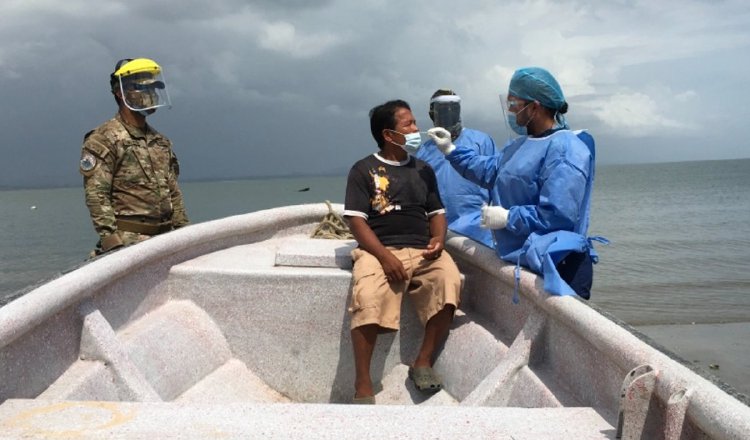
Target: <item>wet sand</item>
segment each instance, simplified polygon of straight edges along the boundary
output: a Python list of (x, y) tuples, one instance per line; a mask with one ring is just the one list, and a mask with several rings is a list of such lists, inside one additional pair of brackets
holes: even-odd
[(667, 349), (685, 360), (690, 367), (706, 376), (712, 375), (729, 385), (744, 396), (744, 402), (750, 402), (750, 347), (750, 322), (744, 323), (636, 326), (636, 329)]

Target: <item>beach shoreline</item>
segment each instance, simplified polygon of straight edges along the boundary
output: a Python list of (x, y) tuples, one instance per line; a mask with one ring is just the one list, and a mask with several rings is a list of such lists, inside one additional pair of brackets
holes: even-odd
[(682, 359), (687, 366), (708, 379), (712, 376), (725, 383), (744, 396), (742, 400), (746, 403), (750, 401), (750, 322), (737, 322), (720, 324), (680, 324), (636, 326), (632, 328), (645, 335), (662, 347), (656, 347), (664, 351), (670, 351)]

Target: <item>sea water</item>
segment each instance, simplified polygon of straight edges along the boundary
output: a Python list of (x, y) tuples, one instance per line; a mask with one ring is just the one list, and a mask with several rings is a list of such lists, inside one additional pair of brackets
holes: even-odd
[[(598, 166), (592, 204), (591, 235), (603, 235), (612, 242), (609, 246), (596, 245), (601, 261), (596, 267), (591, 303), (633, 325), (656, 324), (750, 322), (750, 190), (750, 159), (744, 160)], [(97, 239), (85, 206), (82, 188), (67, 188), (0, 191), (0, 301), (83, 263)], [(193, 223), (285, 205), (331, 201), (343, 204), (346, 176), (305, 177), (181, 183), (187, 211)]]

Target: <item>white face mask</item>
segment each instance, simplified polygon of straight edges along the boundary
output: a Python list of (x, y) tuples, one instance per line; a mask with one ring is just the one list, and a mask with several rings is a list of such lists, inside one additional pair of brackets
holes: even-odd
[(405, 140), (405, 144), (400, 144), (392, 142), (398, 145), (408, 153), (414, 155), (418, 151), (422, 144), (420, 132), (408, 133), (401, 133), (394, 130), (390, 130), (404, 136)]

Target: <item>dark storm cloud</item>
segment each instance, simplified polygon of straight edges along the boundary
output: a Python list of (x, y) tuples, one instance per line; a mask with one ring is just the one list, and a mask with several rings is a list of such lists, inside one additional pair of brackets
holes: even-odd
[(422, 129), (428, 128), (427, 101), (437, 87), (453, 87), (463, 98), (465, 124), (491, 133), (499, 144), (508, 138), (498, 100), (515, 68), (527, 65), (545, 65), (559, 78), (570, 104), (570, 125), (589, 128), (598, 139), (600, 162), (725, 158), (746, 155), (735, 135), (744, 127), (745, 116), (726, 111), (725, 103), (743, 104), (750, 96), (746, 71), (750, 20), (743, 1), (725, 1), (718, 6), (697, 2), (570, 2), (524, 1), (512, 2), (386, 1), (357, 2), (335, 1), (145, 1), (43, 0), (30, 2), (12, 1), (0, 3), (0, 128), (3, 134), (0, 186), (36, 186), (80, 183), (77, 167), (83, 134), (114, 115), (115, 105), (108, 90), (108, 77), (118, 58), (143, 56), (155, 59), (163, 66), (174, 107), (158, 111), (149, 121), (174, 141), (185, 179), (195, 179), (342, 172), (355, 160), (374, 150), (366, 114), (371, 107), (393, 97), (409, 100)]

